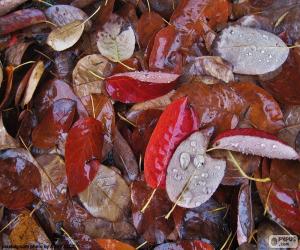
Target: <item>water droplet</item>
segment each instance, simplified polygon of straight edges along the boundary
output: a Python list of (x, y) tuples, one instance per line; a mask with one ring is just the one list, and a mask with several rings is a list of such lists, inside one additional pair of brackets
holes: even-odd
[(270, 60), (268, 59), (265, 61), (268, 63), (270, 63)]
[(237, 148), (239, 145), (239, 143), (232, 143), (232, 145), (231, 143), (232, 147)]
[(188, 166), (190, 162), (190, 154), (189, 154), (185, 152), (183, 152), (182, 154), (181, 152), (180, 159), (180, 165), (182, 169), (186, 169)]
[(277, 145), (272, 145), (272, 148), (275, 149), (277, 148)]
[(217, 165), (214, 167), (219, 170), (221, 169), (221, 166)]
[(199, 177), (200, 176), (196, 175), (192, 177), (195, 179), (198, 179)]
[(196, 147), (197, 145), (196, 141), (191, 141), (190, 145), (193, 147)]
[(173, 173), (177, 173), (179, 171), (175, 168), (172, 169)]
[(264, 148), (266, 146), (263, 142), (260, 146)]
[(249, 52), (245, 54), (248, 56), (251, 56), (252, 54), (253, 53)]
[(265, 50), (261, 50), (261, 53), (264, 54), (265, 52)]
[(261, 58), (260, 60), (259, 58), (259, 62), (262, 62)]
[(201, 205), (203, 203), (199, 201), (194, 204), (197, 206), (197, 207)]
[(208, 194), (210, 194), (212, 192), (210, 188), (204, 187), (203, 189), (203, 193)]
[(272, 55), (270, 53), (269, 58), (272, 58)]
[(203, 155), (196, 155), (193, 161), (194, 164), (196, 168), (200, 168), (203, 167), (205, 160)]
[(256, 51), (257, 47), (256, 49), (256, 46), (252, 45), (254, 46), (252, 46), (249, 48), (253, 51)]
[(208, 178), (208, 173), (203, 173), (202, 172), (201, 177), (206, 178)]
[(180, 181), (183, 179), (181, 175), (178, 173), (174, 174), (174, 176), (175, 180)]
[(198, 182), (197, 181), (197, 185), (204, 186), (206, 185), (206, 182), (201, 180)]
[(232, 34), (233, 36), (234, 32), (233, 30), (232, 30), (230, 30), (230, 34)]

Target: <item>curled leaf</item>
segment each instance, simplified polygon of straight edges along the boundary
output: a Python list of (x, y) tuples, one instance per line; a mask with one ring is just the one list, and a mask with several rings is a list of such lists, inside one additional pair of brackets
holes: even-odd
[(14, 138), (10, 136), (6, 130), (6, 129), (3, 123), (2, 112), (0, 114), (0, 151), (5, 149), (12, 148), (17, 148), (19, 146), (17, 142)]
[(220, 34), (215, 45), (215, 54), (223, 58), (232, 64), (234, 73), (253, 75), (261, 75), (275, 70), (281, 66), (286, 60), (289, 53), (289, 49), (281, 39), (272, 33), (266, 31), (240, 26), (231, 26), (224, 29)]

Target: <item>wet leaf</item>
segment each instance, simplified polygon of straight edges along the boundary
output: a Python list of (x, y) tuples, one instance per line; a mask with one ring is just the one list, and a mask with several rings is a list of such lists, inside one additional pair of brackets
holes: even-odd
[(66, 198), (67, 186), (67, 182), (65, 166), (63, 159), (57, 155), (47, 154), (49, 155), (42, 155), (36, 158), (37, 161), (44, 171), (40, 171), (41, 175), (41, 191), (40, 196), (41, 200), (50, 204), (55, 204), (59, 201)]
[(156, 33), (165, 26), (165, 23), (160, 15), (154, 12), (144, 12), (137, 23), (136, 31), (137, 33), (139, 44), (142, 48), (146, 48), (151, 38)]
[(196, 241), (181, 241), (177, 243), (168, 243), (162, 244), (154, 248), (154, 250), (183, 250), (181, 249), (188, 250), (213, 250), (214, 248), (213, 246), (205, 242), (198, 240), (194, 240)]
[(239, 245), (241, 245), (249, 240), (250, 236), (254, 229), (254, 221), (252, 213), (251, 189), (251, 188), (252, 187), (247, 184), (245, 184), (241, 186), (238, 197), (238, 205), (237, 226), (237, 240)]
[(72, 73), (73, 83), (74, 92), (81, 98), (84, 96), (97, 93), (103, 93), (103, 82), (102, 78), (109, 76), (112, 70), (112, 65), (107, 59), (100, 55), (96, 54), (92, 54), (84, 57), (78, 61)]
[(0, 17), (0, 35), (4, 35), (18, 30), (21, 30), (32, 25), (44, 22), (46, 18), (43, 12), (37, 9), (23, 9), (11, 13), (5, 16)]
[(26, 2), (28, 0), (3, 0), (2, 2), (1, 0), (0, 7), (0, 16), (4, 15), (8, 13), (12, 10), (19, 6), (20, 5)]
[(102, 153), (103, 138), (102, 129), (102, 123), (92, 118), (87, 118), (85, 119), (81, 119), (76, 122), (69, 131), (66, 143), (65, 150), (65, 154), (66, 170), (68, 181), (68, 186), (70, 190), (71, 195), (74, 195), (85, 190), (92, 181), (96, 175), (98, 170), (98, 165), (88, 165), (88, 162), (95, 159), (101, 159)]
[(193, 75), (205, 75), (214, 77), (227, 83), (234, 80), (234, 76), (232, 70), (232, 66), (221, 58), (220, 57), (212, 56), (202, 56), (204, 57), (199, 57), (195, 59), (195, 62), (194, 62), (190, 71)]
[[(58, 26), (62, 27), (63, 26), (73, 22), (77, 20), (82, 21), (87, 20), (88, 16), (85, 12), (80, 9), (70, 5), (55, 5), (53, 6), (48, 8), (45, 12), (45, 14), (49, 21), (50, 21)], [(86, 29), (91, 27), (91, 21), (88, 21), (85, 25)]]
[(109, 95), (115, 100), (125, 103), (133, 103), (140, 102), (155, 98), (163, 95), (174, 89), (176, 85), (176, 81), (179, 75), (175, 74), (171, 74), (159, 72), (137, 71), (131, 72), (117, 74), (107, 78), (106, 81), (106, 89)]
[(75, 21), (67, 24), (61, 27), (55, 28), (49, 35), (46, 43), (56, 51), (62, 51), (67, 49), (71, 47), (76, 43), (77, 43), (81, 36), (82, 36), (84, 29), (85, 26), (82, 21), (76, 20)]
[(14, 67), (12, 66), (8, 66), (5, 68), (7, 76), (7, 80), (5, 88), (4, 96), (3, 96), (1, 101), (0, 102), (0, 109), (2, 109), (6, 104), (9, 99), (10, 95), (13, 85), (13, 81)]
[(144, 168), (145, 179), (148, 185), (154, 188), (159, 187), (164, 188), (165, 186), (166, 170), (173, 153), (182, 140), (183, 140), (198, 128), (198, 121), (192, 107), (190, 107), (187, 98), (181, 98), (171, 103), (162, 114), (151, 136), (145, 153)]
[(115, 221), (121, 217), (126, 209), (129, 205), (130, 197), (130, 191), (126, 183), (119, 174), (118, 174), (113, 170), (103, 165), (96, 161), (93, 161), (87, 164), (92, 168), (95, 168), (94, 164), (97, 164), (98, 171), (93, 179), (89, 185), (84, 191), (79, 193), (79, 198), (86, 209), (95, 217), (100, 217), (106, 219), (110, 221)]
[(38, 61), (32, 70), (32, 72), (29, 78), (28, 82), (21, 105), (24, 107), (26, 105), (31, 101), (33, 95), (42, 76), (44, 72), (45, 68), (43, 61)]
[(132, 181), (134, 180), (138, 177), (139, 171), (139, 169), (137, 161), (135, 156), (127, 142), (122, 136), (119, 131), (119, 130), (116, 129), (115, 139), (113, 145), (113, 154), (114, 160), (117, 166), (122, 170), (123, 174), (127, 176), (131, 182)]
[(54, 102), (60, 99), (64, 99), (64, 98), (73, 100), (76, 102), (77, 110), (78, 113), (81, 118), (89, 116), (85, 108), (80, 100), (74, 93), (71, 87), (65, 82), (61, 80), (55, 79), (53, 80), (47, 81), (47, 82), (43, 84), (37, 92), (34, 99), (34, 105), (36, 108), (36, 112), (39, 119), (41, 120), (45, 114), (46, 111), (52, 106)]
[(19, 218), (17, 223), (14, 227), (9, 236), (10, 239), (12, 244), (17, 247), (27, 246), (31, 245), (38, 246), (42, 245), (43, 246), (50, 246), (51, 242), (43, 230), (37, 223), (33, 217), (32, 217), (28, 211), (23, 211)]
[(222, 31), (218, 38), (214, 48), (215, 50), (214, 54), (219, 56), (231, 63), (233, 66), (233, 72), (235, 73), (253, 75), (259, 75), (268, 73), (277, 69), (286, 61), (290, 50), (280, 38), (266, 31), (240, 26), (230, 26)]
[(11, 65), (16, 66), (21, 64), (23, 56), (28, 48), (32, 43), (33, 42), (20, 42), (8, 48), (5, 52), (5, 59), (6, 59), (8, 64)]
[(67, 99), (61, 99), (54, 102), (53, 106), (48, 110), (43, 119), (34, 129), (32, 133), (32, 142), (35, 147), (47, 149), (55, 146), (57, 143), (62, 133), (66, 133), (70, 128), (73, 122), (74, 117), (76, 109), (76, 104), (73, 100)]
[(125, 243), (112, 239), (96, 239), (97, 243), (105, 250), (111, 250), (109, 249), (120, 250), (135, 250), (135, 248)]
[(97, 37), (97, 46), (101, 54), (106, 57), (110, 60), (116, 62), (122, 61), (130, 58), (133, 54), (135, 47), (135, 37), (134, 32), (131, 26), (125, 23), (124, 19), (116, 15), (111, 15), (109, 20), (103, 25), (102, 29), (98, 32)]
[(19, 145), (17, 141), (11, 136), (8, 133), (3, 123), (2, 111), (0, 114), (0, 150), (2, 150), (10, 148), (17, 148)]
[(10, 209), (18, 209), (23, 208), (28, 205), (33, 201), (35, 197), (34, 192), (36, 192), (40, 185), (41, 179), (39, 171), (33, 164), (26, 159), (22, 158), (19, 156), (10, 156), (3, 153), (0, 157), (1, 166), (0, 171), (0, 190), (1, 188), (0, 197), (0, 202), (6, 207)]
[(165, 191), (161, 189), (157, 190), (147, 209), (142, 214), (141, 210), (143, 206), (147, 201), (153, 191), (151, 188), (147, 187), (146, 183), (142, 181), (135, 181), (131, 186), (131, 193), (132, 209), (133, 223), (138, 233), (146, 240), (150, 243), (163, 243), (167, 238), (169, 234), (173, 231), (174, 227), (174, 223), (171, 219), (167, 220), (163, 217), (168, 213), (172, 206)]
[(3, 79), (3, 66), (0, 60), (0, 87), (1, 87)]
[(179, 144), (172, 156), (168, 165), (166, 180), (166, 190), (171, 201), (182, 207), (189, 208), (197, 207), (208, 200), (216, 190), (223, 178), (226, 165), (226, 161), (222, 160), (214, 159), (205, 153), (211, 136), (213, 132), (213, 129), (204, 130), (195, 132)]

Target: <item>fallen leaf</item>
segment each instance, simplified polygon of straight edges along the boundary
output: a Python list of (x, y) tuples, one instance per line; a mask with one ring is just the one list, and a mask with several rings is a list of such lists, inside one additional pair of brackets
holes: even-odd
[(6, 149), (11, 148), (15, 148), (19, 147), (19, 145), (17, 141), (11, 136), (8, 133), (3, 123), (2, 111), (0, 114), (0, 151)]
[(0, 191), (0, 202), (6, 207), (10, 209), (18, 209), (23, 208), (30, 204), (33, 201), (37, 194), (36, 192), (40, 185), (41, 179), (39, 171), (34, 164), (27, 160), (22, 157), (16, 155), (12, 155), (9, 153), (14, 151), (9, 151), (2, 152), (0, 156), (1, 167), (0, 170)]
[(45, 68), (43, 61), (38, 61), (34, 67), (30, 76), (28, 82), (24, 95), (23, 99), (21, 103), (22, 107), (23, 107), (28, 104), (31, 100), (33, 95), (42, 76), (44, 72)]
[(70, 130), (66, 141), (65, 152), (66, 172), (68, 180), (68, 186), (70, 190), (71, 195), (74, 195), (85, 190), (88, 186), (93, 180), (96, 175), (98, 170), (98, 164), (89, 165), (88, 162), (95, 159), (101, 159), (102, 153), (103, 140), (102, 127), (102, 123), (92, 118), (79, 119)]
[(0, 35), (4, 35), (18, 30), (21, 30), (32, 25), (40, 23), (41, 23), (47, 20), (44, 14), (41, 10), (35, 9), (21, 9), (23, 10), (18, 10), (9, 14), (5, 16), (0, 17)]
[(84, 7), (88, 6), (96, 1), (97, 0), (73, 0), (71, 4), (72, 6), (83, 9)]
[(97, 243), (105, 250), (112, 250), (110, 249), (119, 250), (135, 250), (136, 248), (129, 245), (125, 243), (121, 242), (117, 240), (111, 239), (96, 239)]
[(9, 99), (11, 91), (13, 87), (13, 81), (14, 67), (12, 66), (7, 66), (5, 69), (7, 75), (7, 79), (5, 89), (4, 96), (3, 96), (1, 101), (0, 102), (0, 109), (2, 109), (6, 104)]
[(93, 54), (84, 57), (78, 61), (72, 73), (73, 83), (74, 92), (81, 98), (90, 94), (103, 93), (103, 79), (109, 76), (112, 70), (112, 65), (107, 59), (102, 56), (98, 54)]
[(218, 159), (214, 159), (205, 153), (209, 142), (210, 136), (214, 133), (212, 129), (203, 130), (195, 132), (179, 144), (169, 162), (167, 171), (166, 182), (166, 190), (171, 201), (182, 207), (189, 208), (197, 207), (208, 200), (216, 190), (221, 182), (224, 175), (226, 165), (226, 161)]
[(138, 233), (142, 236), (144, 240), (151, 244), (159, 244), (165, 242), (168, 236), (174, 229), (174, 223), (172, 219), (167, 220), (163, 217), (171, 210), (172, 204), (169, 200), (165, 190), (159, 189), (158, 188), (156, 192), (144, 213), (140, 212), (142, 208), (149, 198), (153, 191), (144, 181), (134, 181), (131, 186), (131, 191), (132, 211), (133, 223)]
[(78, 114), (80, 118), (83, 118), (88, 116), (88, 114), (80, 99), (75, 95), (71, 87), (65, 82), (61, 80), (55, 79), (48, 81), (41, 86), (40, 87), (37, 92), (34, 98), (34, 105), (36, 108), (36, 113), (40, 121), (42, 119), (48, 109), (52, 106), (54, 102), (60, 99), (70, 99), (76, 102), (76, 107)]
[(63, 159), (59, 155), (48, 154), (46, 155), (42, 155), (36, 158), (36, 160), (44, 171), (40, 171), (41, 175), (41, 189), (40, 196), (41, 200), (45, 202), (53, 205), (62, 200), (66, 198), (67, 190), (67, 182), (65, 166)]
[(130, 58), (133, 54), (135, 47), (135, 37), (134, 32), (131, 26), (125, 23), (124, 19), (114, 14), (110, 16), (110, 19), (103, 25), (102, 29), (98, 32), (97, 37), (97, 46), (101, 54), (105, 57), (114, 62), (119, 62)]
[(95, 217), (100, 217), (106, 219), (110, 221), (115, 221), (119, 219), (124, 213), (129, 206), (130, 196), (130, 192), (129, 188), (126, 183), (119, 174), (118, 174), (113, 170), (103, 165), (96, 161), (91, 161), (89, 165), (97, 164), (98, 171), (93, 179), (87, 188), (82, 192), (78, 194), (80, 200), (86, 209)]
[(139, 169), (136, 158), (130, 147), (127, 142), (120, 133), (118, 129), (116, 129), (115, 139), (113, 143), (113, 154), (114, 160), (116, 164), (122, 171), (124, 175), (128, 176), (128, 177), (130, 181), (135, 181), (133, 180), (137, 179), (139, 173)]
[(33, 42), (19, 42), (14, 45), (8, 48), (5, 52), (5, 60), (6, 60), (8, 65), (11, 65), (16, 66), (21, 64), (23, 56), (28, 48), (32, 43)]
[(251, 190), (251, 186), (248, 185), (250, 184), (243, 184), (240, 189), (238, 196), (238, 204), (237, 225), (237, 240), (239, 245), (241, 245), (246, 242), (248, 242), (252, 233), (254, 229), (254, 220), (252, 212)]
[(232, 71), (232, 67), (228, 62), (224, 61), (221, 57), (211, 56), (204, 56), (196, 58), (195, 57), (195, 61), (192, 66), (189, 72), (193, 75), (205, 75), (214, 77), (227, 83), (231, 81), (234, 81), (234, 76)]
[(266, 31), (240, 26), (230, 26), (222, 31), (216, 41), (214, 49), (214, 54), (221, 57), (229, 62), (233, 65), (233, 72), (235, 73), (251, 75), (261, 75), (275, 70), (281, 66), (286, 60), (289, 53), (289, 49), (281, 39), (272, 33)]
[(66, 50), (61, 52), (57, 52), (56, 51), (54, 60), (55, 68), (55, 73), (58, 77), (59, 78), (65, 80), (63, 81), (71, 82), (73, 70), (76, 64), (76, 61), (79, 55), (79, 51), (74, 48), (75, 49)]
[(165, 188), (165, 184), (168, 164), (176, 148), (180, 143), (183, 140), (198, 128), (198, 121), (195, 113), (192, 107), (190, 106), (186, 97), (183, 97), (172, 102), (165, 110), (160, 117), (158, 122), (151, 136), (145, 152), (144, 167), (145, 180), (150, 187), (155, 188), (159, 187), (161, 188)]
[(61, 27), (55, 28), (49, 35), (46, 43), (56, 51), (62, 51), (67, 49), (71, 47), (76, 43), (77, 43), (83, 33), (85, 25), (82, 21), (76, 20), (75, 21), (67, 24)]
[(116, 74), (105, 79), (106, 85), (106, 90), (109, 95), (115, 100), (125, 103), (133, 103), (140, 102), (152, 99), (157, 97), (162, 96), (174, 89), (176, 85), (176, 81), (179, 75), (159, 72), (137, 71), (133, 72), (129, 72)]
[(264, 157), (280, 159), (294, 160), (299, 159), (299, 155), (294, 149), (278, 139), (277, 137), (273, 135), (260, 130), (247, 128), (242, 128), (240, 129), (234, 129), (225, 131), (217, 136), (214, 141), (212, 147), (215, 148), (223, 149), (240, 152), (244, 154), (249, 154), (256, 155)]
[[(61, 27), (73, 22), (77, 20), (81, 21), (85, 21), (88, 17), (88, 16), (85, 12), (80, 9), (70, 5), (55, 5), (53, 6), (48, 8), (45, 12), (46, 17), (53, 23)], [(85, 24), (85, 28), (88, 29), (91, 27), (91, 21), (89, 21)]]
[(0, 63), (0, 89), (2, 84), (3, 78), (3, 66), (1, 60)]
[(36, 147), (44, 149), (48, 149), (55, 146), (58, 141), (60, 136), (64, 133), (68, 132), (73, 122), (76, 110), (76, 104), (73, 100), (67, 99), (61, 99), (54, 102), (53, 106), (49, 109), (40, 123), (34, 129), (32, 133), (32, 144)]
[(33, 245), (37, 247), (42, 246), (49, 247), (52, 245), (51, 242), (42, 228), (35, 220), (28, 211), (23, 211), (20, 216), (17, 223), (16, 224), (12, 230), (9, 236), (11, 242), (16, 248), (26, 246)]
[(2, 0), (0, 4), (0, 16), (4, 15), (8, 13), (19, 6), (20, 5), (26, 2), (28, 0)]

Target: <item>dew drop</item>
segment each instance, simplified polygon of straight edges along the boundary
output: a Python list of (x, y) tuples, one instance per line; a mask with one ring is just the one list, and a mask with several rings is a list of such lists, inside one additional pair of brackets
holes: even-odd
[(263, 142), (260, 146), (263, 148), (266, 146)]
[(201, 205), (203, 203), (199, 201), (194, 204), (197, 206), (197, 207)]
[(175, 180), (180, 181), (183, 179), (181, 175), (178, 173), (174, 174), (174, 176)]
[(239, 145), (239, 143), (232, 143), (232, 145), (231, 143), (232, 147), (237, 148)]
[(272, 148), (275, 149), (277, 148), (277, 145), (272, 145)]
[(214, 167), (219, 170), (221, 169), (221, 166), (217, 165)]
[(201, 177), (206, 178), (208, 178), (208, 173), (203, 173), (202, 172)]
[(206, 182), (201, 180), (198, 182), (197, 181), (197, 185), (204, 186), (206, 185)]
[(204, 187), (203, 189), (203, 193), (208, 194), (210, 194), (212, 192), (210, 188)]
[(272, 58), (272, 55), (270, 53), (269, 58)]
[(270, 60), (268, 59), (265, 61), (268, 63), (270, 63)]
[(190, 162), (190, 154), (189, 154), (185, 152), (183, 152), (182, 154), (181, 152), (180, 159), (180, 165), (182, 169), (186, 169), (188, 166)]
[(177, 173), (179, 171), (175, 168), (172, 169), (173, 173)]
[(195, 167), (198, 168), (199, 168), (203, 167), (205, 160), (203, 155), (196, 155), (193, 161)]
[(265, 52), (265, 50), (261, 50), (261, 53), (264, 54)]
[(196, 141), (191, 141), (190, 145), (193, 147), (196, 147), (197, 145)]
[(233, 30), (232, 30), (230, 30), (230, 34), (232, 34), (233, 36), (234, 32)]

